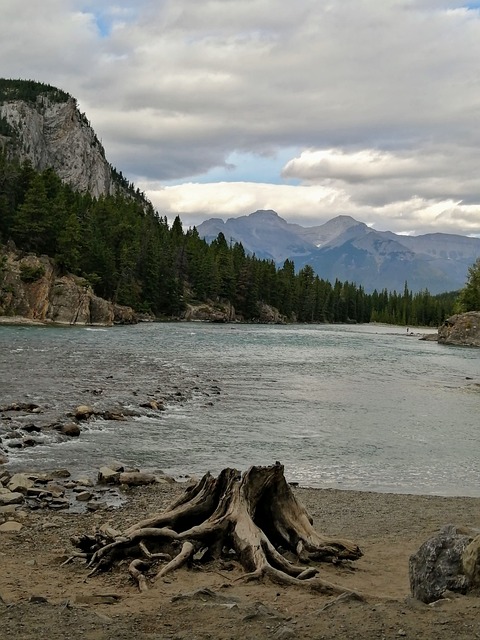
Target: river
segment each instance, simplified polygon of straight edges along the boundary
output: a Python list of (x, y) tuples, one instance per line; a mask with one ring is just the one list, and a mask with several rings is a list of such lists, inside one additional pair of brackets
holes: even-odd
[[(403, 493), (480, 496), (479, 350), (438, 345), (407, 334), (405, 328), (377, 325), (242, 325), (191, 323), (151, 323), (127, 327), (101, 328), (0, 326), (0, 406), (14, 401), (39, 403), (43, 414), (5, 413), (0, 423), (0, 436), (10, 458), (9, 467), (39, 469), (66, 467), (78, 474), (90, 472), (112, 458), (143, 469), (160, 469), (177, 477), (216, 472), (229, 465), (243, 470), (253, 464), (284, 463), (287, 478), (306, 486)], [(7, 446), (14, 426), (60, 420), (78, 404), (90, 404), (97, 408), (123, 408), (136, 414), (121, 422), (96, 419), (84, 426), (80, 439), (59, 439), (57, 433), (48, 430), (37, 436), (38, 446), (16, 450)], [(139, 404), (158, 397), (165, 399), (166, 411), (140, 409)]]

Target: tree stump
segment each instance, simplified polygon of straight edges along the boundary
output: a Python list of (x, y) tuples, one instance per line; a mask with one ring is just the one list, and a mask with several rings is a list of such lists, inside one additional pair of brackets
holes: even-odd
[(341, 593), (349, 590), (318, 578), (319, 569), (310, 562), (335, 562), (358, 559), (362, 554), (358, 546), (349, 540), (330, 538), (316, 532), (309, 514), (293, 493), (284, 476), (284, 467), (279, 463), (267, 467), (253, 466), (242, 475), (235, 469), (226, 468), (215, 478), (209, 472), (163, 512), (131, 526), (120, 535), (108, 535), (105, 529), (92, 536), (77, 537), (71, 541), (86, 554), (92, 568), (91, 575), (100, 570), (108, 570), (117, 560), (127, 557), (134, 558), (130, 564), (130, 572), (143, 592), (148, 587), (144, 572), (155, 563), (165, 562), (157, 572), (155, 579), (162, 577), (187, 563), (208, 561), (225, 557), (236, 559), (245, 572), (243, 578), (248, 580), (266, 577), (281, 584), (308, 587), (328, 594)]

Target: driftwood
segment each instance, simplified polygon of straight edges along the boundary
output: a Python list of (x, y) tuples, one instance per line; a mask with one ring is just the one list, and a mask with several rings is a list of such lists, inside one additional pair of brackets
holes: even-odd
[(285, 479), (283, 466), (278, 463), (268, 467), (253, 466), (242, 475), (235, 469), (224, 469), (216, 479), (208, 473), (163, 512), (135, 524), (120, 534), (114, 531), (111, 536), (105, 528), (94, 535), (77, 537), (71, 541), (87, 556), (92, 575), (98, 571), (107, 570), (118, 560), (126, 557), (133, 558), (128, 569), (142, 592), (148, 588), (145, 570), (151, 570), (156, 563), (164, 562), (157, 571), (154, 580), (162, 577), (188, 563), (205, 562), (224, 557), (239, 563), (245, 572), (243, 579), (250, 580), (265, 577), (282, 584), (307, 587), (329, 594), (343, 593), (349, 590), (324, 580), (317, 575), (319, 570), (312, 562), (335, 562), (358, 559), (362, 554), (357, 545), (349, 540), (330, 538), (316, 532), (309, 514), (293, 493)]

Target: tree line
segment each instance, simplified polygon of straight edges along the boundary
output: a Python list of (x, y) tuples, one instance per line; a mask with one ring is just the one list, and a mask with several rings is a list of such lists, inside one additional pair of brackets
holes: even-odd
[(355, 283), (323, 280), (308, 264), (297, 273), (293, 262), (287, 259), (279, 269), (274, 262), (249, 255), (240, 243), (229, 244), (222, 233), (210, 244), (200, 238), (195, 228), (184, 230), (179, 217), (171, 224), (154, 210), (152, 205), (119, 174), (115, 174), (126, 189), (119, 189), (116, 195), (96, 198), (80, 193), (61, 181), (53, 170), (35, 171), (30, 164), (8, 160), (4, 154), (0, 154), (0, 243), (12, 241), (19, 250), (47, 255), (55, 260), (59, 270), (83, 277), (101, 297), (162, 317), (180, 318), (188, 303), (231, 303), (240, 317), (247, 321), (258, 321), (260, 303), (270, 305), (292, 322), (367, 322), (374, 321), (406, 325), (438, 325), (453, 312), (456, 292), (433, 296), (427, 291), (412, 293), (406, 284), (403, 292), (376, 291), (369, 293)]

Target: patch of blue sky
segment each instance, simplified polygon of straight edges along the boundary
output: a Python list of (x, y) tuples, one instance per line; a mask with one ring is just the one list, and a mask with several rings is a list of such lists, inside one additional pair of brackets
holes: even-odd
[[(283, 184), (287, 183), (280, 173), (287, 162), (300, 153), (300, 149), (288, 147), (270, 155), (262, 155), (234, 151), (228, 155), (223, 166), (217, 166), (200, 175), (192, 176), (192, 181), (197, 183), (204, 184), (220, 182), (244, 182), (278, 184)], [(178, 183), (178, 179), (163, 183), (166, 187)], [(288, 179), (288, 183), (292, 185), (301, 184), (296, 180)]]
[(95, 13), (94, 16), (98, 31), (101, 37), (104, 38), (109, 36), (111, 32), (113, 22), (110, 17), (108, 17), (103, 14), (99, 14)]
[(82, 10), (87, 11), (93, 16), (100, 36), (104, 38), (108, 37), (112, 31), (114, 25), (118, 22), (132, 22), (138, 17), (145, 0), (136, 0), (136, 3), (129, 0), (104, 1), (102, 4), (95, 0), (84, 0), (81, 2)]

